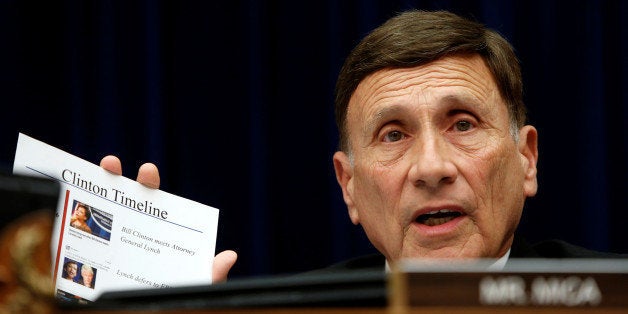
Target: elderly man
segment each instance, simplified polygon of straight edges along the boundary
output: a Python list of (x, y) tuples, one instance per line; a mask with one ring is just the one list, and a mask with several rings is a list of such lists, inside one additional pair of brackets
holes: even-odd
[[(334, 168), (352, 222), (363, 227), (369, 239), (382, 254), (346, 262), (329, 269), (348, 269), (384, 266), (385, 261), (392, 262), (402, 258), (494, 258), (499, 268), (510, 257), (598, 257), (603, 255), (556, 240), (532, 247), (514, 236), (526, 200), (537, 192), (537, 129), (526, 124), (519, 64), (510, 44), (498, 34), (480, 24), (447, 12), (409, 11), (394, 17), (365, 37), (349, 55), (340, 73), (336, 89), (336, 117), (340, 135), (340, 150), (333, 157)], [(227, 251), (216, 256), (214, 278), (224, 279), (236, 258), (235, 252)], [(140, 168), (137, 181), (156, 188), (160, 185), (155, 165), (145, 164)], [(121, 173), (119, 160), (109, 155), (102, 160), (101, 166), (115, 173)]]
[(92, 267), (84, 264), (81, 268), (81, 279), (77, 282), (80, 284), (86, 287), (94, 289), (94, 271)]
[(337, 178), (352, 222), (363, 227), (369, 239), (383, 255), (357, 259), (335, 266), (343, 269), (383, 267), (385, 261), (391, 262), (403, 258), (494, 258), (494, 268), (501, 268), (509, 257), (609, 257), (614, 255), (590, 251), (561, 241), (548, 241), (532, 246), (515, 236), (526, 197), (535, 196), (537, 189), (537, 131), (532, 125), (525, 125), (525, 108), (522, 97), (522, 80), (518, 61), (510, 44), (498, 34), (478, 23), (447, 12), (408, 11), (392, 18), (363, 39), (350, 54), (341, 70), (336, 88), (336, 117), (340, 135), (340, 150), (333, 158)]
[(393, 18), (366, 37), (352, 52), (341, 71), (337, 86), (336, 111), (341, 137), (341, 151), (334, 154), (334, 166), (352, 222), (362, 225), (371, 242), (390, 261), (410, 257), (504, 257), (510, 249), (521, 214), (525, 198), (536, 194), (537, 133), (535, 127), (524, 125), (525, 121), (519, 65), (512, 49), (503, 38), (479, 24), (445, 12), (428, 12), (412, 11)]
[(537, 130), (526, 123), (526, 112), (522, 97), (522, 80), (518, 61), (510, 44), (498, 34), (480, 24), (447, 12), (408, 11), (392, 18), (363, 39), (350, 54), (341, 70), (336, 88), (336, 117), (340, 135), (340, 150), (333, 158), (337, 178), (352, 222), (363, 227), (369, 239), (383, 255), (359, 258), (337, 265), (331, 269), (351, 269), (369, 267), (383, 267), (384, 263), (404, 258), (494, 258), (494, 268), (501, 268), (509, 257), (609, 257), (614, 255), (590, 251), (561, 241), (548, 241), (532, 246), (515, 236), (526, 197), (535, 196), (537, 189)]

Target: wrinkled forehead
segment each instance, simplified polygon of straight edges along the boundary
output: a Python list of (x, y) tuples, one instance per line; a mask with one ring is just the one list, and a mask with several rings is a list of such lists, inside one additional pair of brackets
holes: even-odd
[(351, 97), (347, 110), (347, 119), (350, 120), (363, 111), (369, 109), (375, 105), (395, 101), (400, 97), (406, 96), (410, 93), (415, 93), (420, 97), (423, 91), (440, 91), (451, 94), (440, 95), (443, 97), (454, 97), (475, 98), (478, 102), (487, 103), (489, 98), (497, 96), (498, 103), (503, 103), (494, 79), (483, 58), (475, 55), (459, 55), (442, 58), (421, 66), (410, 68), (390, 68), (377, 71), (371, 74), (361, 81)]

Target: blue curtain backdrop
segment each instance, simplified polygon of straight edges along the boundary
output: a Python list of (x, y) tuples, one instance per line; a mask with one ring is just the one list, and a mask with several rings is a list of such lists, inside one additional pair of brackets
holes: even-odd
[(513, 43), (522, 62), (530, 121), (540, 132), (539, 194), (527, 204), (519, 232), (532, 241), (556, 237), (597, 250), (628, 252), (628, 87), (628, 2), (624, 1), (265, 1), (1, 1), (0, 6), (0, 96), (4, 115), (0, 127), (0, 160), (3, 170), (10, 171), (18, 130), (96, 163), (107, 153), (121, 156), (126, 175), (134, 178), (138, 165), (151, 160), (161, 168), (162, 189), (221, 209), (218, 248), (237, 250), (241, 256), (232, 276), (244, 276), (299, 272), (320, 267), (354, 256), (374, 251), (359, 227), (351, 225), (334, 176), (331, 159), (337, 143), (332, 106), (334, 81), (344, 58), (361, 37), (397, 12), (408, 8), (445, 9), (476, 19), (499, 31)]

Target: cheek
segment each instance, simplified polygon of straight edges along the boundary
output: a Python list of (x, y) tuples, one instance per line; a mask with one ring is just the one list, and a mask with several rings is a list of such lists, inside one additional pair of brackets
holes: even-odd
[(391, 224), (396, 223), (396, 219), (399, 211), (398, 206), (401, 196), (404, 181), (402, 173), (398, 167), (390, 167), (375, 165), (369, 165), (364, 167), (356, 167), (354, 174), (354, 189), (355, 195), (354, 199), (360, 215), (361, 224), (365, 227), (370, 228), (380, 228), (385, 225), (391, 229)]
[(474, 170), (476, 175), (471, 177), (472, 183), (470, 183), (479, 202), (478, 207), (481, 207), (492, 210), (480, 210), (480, 214), (484, 214), (484, 218), (490, 221), (502, 221), (509, 226), (511, 220), (516, 219), (519, 215), (523, 200), (521, 196), (523, 188), (522, 183), (523, 174), (516, 155), (513, 151), (504, 150), (491, 155), (486, 158), (478, 159)]
[(460, 169), (464, 173), (464, 177), (468, 182), (472, 189), (480, 205), (491, 205), (494, 207), (501, 207), (500, 204), (511, 197), (513, 192), (517, 190), (520, 185), (517, 178), (520, 177), (520, 167), (517, 167), (517, 160), (515, 154), (507, 150), (488, 151), (483, 154), (474, 156), (474, 158), (466, 158)]
[(400, 214), (401, 210), (399, 206), (404, 182), (402, 171), (396, 167), (366, 167), (355, 172), (355, 196), (356, 206), (360, 216), (360, 223), (365, 231), (367, 236), (372, 244), (381, 252), (388, 257), (396, 255), (402, 242), (403, 230), (400, 220)]
[(379, 203), (381, 205), (391, 202), (394, 197), (399, 194), (403, 183), (403, 176), (400, 175), (398, 169), (394, 167), (378, 166), (369, 165), (371, 166), (361, 167), (356, 173), (356, 186), (355, 184), (356, 193), (360, 195), (366, 202), (373, 204), (373, 202)]

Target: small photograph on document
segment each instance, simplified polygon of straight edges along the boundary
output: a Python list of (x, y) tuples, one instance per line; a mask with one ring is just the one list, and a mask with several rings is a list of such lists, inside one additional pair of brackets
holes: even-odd
[(86, 264), (82, 264), (78, 273), (77, 278), (78, 278), (77, 283), (84, 286), (88, 288), (94, 289), (96, 282), (96, 277), (97, 269), (90, 265)]
[(62, 278), (92, 289), (95, 287), (97, 270), (96, 268), (86, 263), (82, 263), (71, 258), (65, 257), (64, 260), (62, 272)]
[(71, 218), (70, 222), (70, 226), (103, 239), (109, 241), (111, 236), (111, 230), (113, 218), (112, 214), (96, 208), (78, 200), (74, 200)]

